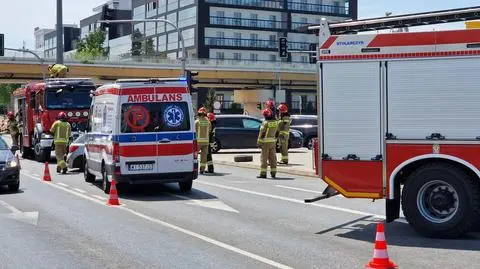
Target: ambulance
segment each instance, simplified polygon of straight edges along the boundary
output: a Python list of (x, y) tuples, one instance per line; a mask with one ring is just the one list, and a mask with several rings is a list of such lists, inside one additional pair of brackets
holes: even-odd
[(192, 101), (187, 81), (183, 78), (177, 79), (121, 79), (112, 84), (104, 85), (94, 91), (89, 115), (89, 125), (85, 143), (85, 158), (84, 177), (86, 182), (93, 183), (97, 178), (101, 178), (103, 192), (109, 193), (111, 181), (115, 179), (118, 184), (141, 184), (178, 182), (182, 192), (191, 190), (193, 181), (198, 177), (198, 148), (196, 137)]

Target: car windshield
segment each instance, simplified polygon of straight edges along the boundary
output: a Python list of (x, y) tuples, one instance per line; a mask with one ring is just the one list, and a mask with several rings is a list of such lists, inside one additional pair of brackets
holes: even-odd
[(162, 102), (160, 103), (138, 103), (134, 104), (130, 103), (122, 105), (121, 118), (121, 133), (153, 132), (190, 131), (190, 117), (188, 103), (186, 102)]
[(299, 118), (295, 119), (296, 118), (292, 119), (291, 125), (316, 125), (317, 123), (317, 119), (313, 118)]
[(8, 145), (3, 138), (0, 138), (0, 150), (10, 150), (8, 146)]
[(91, 99), (90, 92), (93, 88), (89, 88), (81, 87), (83, 88), (64, 89), (60, 88), (50, 89), (46, 91), (46, 109), (82, 109), (89, 108), (91, 104)]

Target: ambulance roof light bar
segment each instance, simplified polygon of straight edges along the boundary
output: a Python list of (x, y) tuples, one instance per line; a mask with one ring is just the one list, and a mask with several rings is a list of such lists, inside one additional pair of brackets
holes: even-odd
[[(463, 21), (480, 19), (480, 6), (474, 7), (453, 9), (429, 12), (383, 17), (374, 18), (351, 21), (331, 23), (328, 25), (330, 29), (331, 34), (337, 34), (354, 33), (358, 32), (407, 27), (428, 25)], [(316, 32), (321, 28), (321, 25), (317, 25), (313, 26), (309, 26), (308, 30)]]

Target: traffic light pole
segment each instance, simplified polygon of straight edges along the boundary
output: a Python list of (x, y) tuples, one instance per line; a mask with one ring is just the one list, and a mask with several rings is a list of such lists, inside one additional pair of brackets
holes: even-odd
[(159, 18), (157, 19), (150, 19), (130, 20), (100, 20), (97, 22), (102, 23), (108, 23), (106, 24), (115, 23), (128, 23), (149, 22), (163, 22), (168, 24), (174, 28), (178, 34), (182, 47), (182, 55), (181, 59), (182, 67), (182, 74), (185, 75), (186, 66), (186, 62), (188, 55), (187, 55), (184, 41), (183, 34), (182, 33), (174, 23), (168, 20)]
[(62, 4), (62, 0), (57, 0), (57, 13), (56, 34), (56, 63), (61, 64), (65, 63), (64, 62), (63, 55), (64, 50), (63, 45), (63, 22), (62, 13), (63, 15), (62, 8), (63, 10)]

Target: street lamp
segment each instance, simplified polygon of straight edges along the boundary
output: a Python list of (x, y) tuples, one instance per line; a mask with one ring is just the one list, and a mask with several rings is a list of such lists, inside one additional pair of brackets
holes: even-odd
[(130, 20), (100, 20), (97, 22), (102, 23), (108, 23), (106, 24), (113, 23), (129, 23), (150, 22), (154, 22), (158, 23), (159, 22), (164, 22), (168, 24), (174, 28), (177, 32), (179, 36), (180, 42), (181, 40), (182, 50), (182, 55), (181, 59), (182, 65), (182, 73), (185, 74), (186, 66), (186, 62), (187, 56), (184, 41), (183, 35), (176, 25), (172, 22), (166, 19), (158, 18), (156, 19), (150, 19)]

